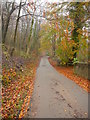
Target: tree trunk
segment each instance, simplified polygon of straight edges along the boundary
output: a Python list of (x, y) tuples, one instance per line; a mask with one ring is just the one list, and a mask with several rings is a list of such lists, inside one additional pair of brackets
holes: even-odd
[(12, 54), (11, 55), (12, 57), (15, 50), (15, 48), (16, 44), (15, 46), (16, 42), (16, 37), (17, 31), (19, 20), (20, 13), (21, 9), (22, 0), (20, 2), (19, 10), (17, 18), (15, 30), (14, 39), (14, 46), (11, 51)]
[(25, 49), (26, 44), (25, 43), (25, 42), (27, 35), (29, 24), (27, 24), (27, 28), (26, 28), (23, 40), (22, 49)]
[(56, 45), (56, 40), (55, 39), (56, 35), (55, 33), (54, 38), (52, 41), (52, 47), (53, 57), (55, 57)]
[(5, 43), (6, 39), (6, 37), (7, 33), (10, 20), (10, 18), (15, 9), (14, 6), (14, 1), (12, 4), (12, 8), (8, 14), (7, 16), (6, 25), (4, 22), (3, 15), (3, 11), (2, 14), (2, 42)]
[(33, 27), (34, 21), (33, 17), (31, 23), (30, 33), (27, 46), (27, 56), (29, 54), (30, 46), (31, 39)]
[[(2, 42), (5, 43), (7, 33), (10, 20), (10, 16), (11, 16), (9, 12), (8, 16), (5, 27), (4, 26), (2, 23)], [(3, 17), (2, 20), (3, 22)]]
[(20, 4), (18, 15), (16, 23), (15, 31), (14, 38), (14, 47), (15, 49), (16, 37), (17, 31), (19, 20), (20, 13), (21, 9), (21, 1)]

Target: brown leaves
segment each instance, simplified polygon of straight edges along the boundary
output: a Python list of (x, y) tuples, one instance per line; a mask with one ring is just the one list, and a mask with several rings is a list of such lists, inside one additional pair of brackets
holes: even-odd
[(63, 74), (68, 78), (72, 80), (86, 91), (89, 92), (90, 92), (90, 81), (84, 78), (78, 76), (74, 74), (73, 69), (73, 67), (61, 67), (56, 65), (56, 62), (50, 59), (49, 60), (50, 62), (55, 69), (59, 72)]
[(30, 101), (31, 96), (33, 91), (34, 83), (34, 79), (36, 71), (37, 65), (38, 62), (36, 60), (36, 63), (31, 62), (33, 63), (31, 63), (29, 60), (24, 68), (24, 73), (18, 74), (17, 77), (18, 79), (15, 80), (15, 75), (17, 74), (14, 69), (11, 68), (11, 69), (7, 71), (4, 67), (3, 72), (3, 76), (7, 75), (6, 76), (10, 75), (9, 76), (13, 75), (14, 76), (13, 80), (14, 78), (14, 81), (10, 81), (12, 82), (6, 86), (8, 87), (4, 87), (3, 85), (2, 90), (2, 109), (1, 107), (2, 117), (5, 118), (14, 118), (18, 117), (21, 118), (26, 114)]
[(3, 85), (5, 85), (9, 83), (13, 80), (13, 77), (15, 80), (16, 76), (16, 72), (14, 68), (13, 70), (12, 68), (9, 70), (8, 71), (5, 67), (2, 71), (2, 75), (3, 75), (2, 79)]
[(45, 17), (45, 13), (46, 14), (44, 9), (43, 13), (43, 17)]

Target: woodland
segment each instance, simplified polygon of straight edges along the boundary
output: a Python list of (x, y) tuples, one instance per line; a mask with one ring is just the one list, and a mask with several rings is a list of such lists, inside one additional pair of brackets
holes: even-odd
[[(90, 44), (89, 37), (89, 30), (90, 6), (89, 8), (90, 2), (46, 2), (39, 0), (31, 0), (25, 1), (21, 0), (17, 2), (18, 1), (12, 0), (6, 0), (8, 1), (3, 0), (1, 7), (1, 18), (2, 40), (1, 44), (2, 48), (2, 63), (0, 63), (0, 68), (2, 65), (2, 70), (0, 74), (0, 79), (2, 84), (0, 89), (2, 89), (1, 96), (2, 94), (1, 102), (2, 106), (0, 110), (1, 112), (1, 117), (6, 118), (22, 118), (27, 113), (30, 100), (30, 96), (32, 96), (33, 91), (36, 72), (38, 66), (40, 62), (41, 57), (48, 56), (51, 64), (58, 70), (71, 79), (76, 81), (77, 85), (78, 84), (87, 91), (90, 89), (88, 85), (90, 82), (89, 80), (80, 76), (76, 77), (75, 73), (73, 71), (73, 66), (78, 63), (89, 63), (90, 54), (89, 45)], [(65, 71), (69, 71), (69, 75), (67, 72)]]

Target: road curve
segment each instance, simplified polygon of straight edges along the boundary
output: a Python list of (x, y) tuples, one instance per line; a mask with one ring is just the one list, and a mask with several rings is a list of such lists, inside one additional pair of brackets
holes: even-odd
[(27, 115), (24, 117), (29, 118), (87, 118), (88, 116), (88, 93), (85, 91), (75, 83), (69, 79), (67, 78), (63, 75), (57, 72), (50, 64), (47, 58), (48, 57), (42, 57), (40, 64), (37, 70), (37, 73), (34, 87), (34, 91), (32, 96), (31, 103), (28, 110)]

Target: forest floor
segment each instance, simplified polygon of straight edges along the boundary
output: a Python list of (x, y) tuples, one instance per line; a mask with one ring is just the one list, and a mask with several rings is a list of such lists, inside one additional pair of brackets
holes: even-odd
[(39, 60), (37, 56), (37, 59), (28, 59), (21, 57), (16, 57), (16, 56), (11, 58), (6, 51), (2, 55), (2, 76), (3, 74), (2, 79), (2, 107), (0, 111), (1, 113), (2, 111), (2, 118), (22, 118), (27, 112), (30, 101), (32, 95), (34, 84), (34, 83), (36, 72), (37, 66), (38, 68)]
[(57, 72), (49, 62), (47, 57), (42, 57), (38, 68), (37, 71), (36, 78), (34, 84), (34, 90), (32, 95), (31, 100), (27, 114), (24, 118), (87, 118), (88, 116), (88, 93), (80, 87), (73, 81), (69, 79), (63, 75)]
[(85, 91), (90, 92), (90, 81), (82, 77), (78, 76), (75, 74), (74, 73), (73, 66), (66, 67), (62, 66), (57, 66), (57, 62), (53, 60), (50, 58), (49, 57), (49, 61), (52, 66), (60, 73), (64, 75), (68, 78), (73, 81), (85, 90)]

